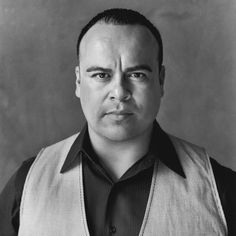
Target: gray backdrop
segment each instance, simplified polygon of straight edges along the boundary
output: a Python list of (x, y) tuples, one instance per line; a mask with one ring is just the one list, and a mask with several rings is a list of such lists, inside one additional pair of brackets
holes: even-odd
[(74, 95), (75, 83), (74, 68), (76, 64), (76, 56), (75, 52), (77, 36), (82, 26), (96, 13), (108, 7), (126, 7), (139, 10), (158, 26), (162, 34), (164, 42), (164, 60), (166, 67), (166, 74), (165, 93), (158, 119), (165, 130), (197, 144), (206, 147), (210, 155), (226, 166), (236, 169), (236, 109), (235, 105), (236, 95), (236, 82), (235, 78), (236, 70), (236, 0), (153, 0), (139, 1), (127, 0), (121, 1), (107, 0), (87, 1), (69, 0), (0, 0), (0, 191), (12, 174), (19, 166), (23, 160), (35, 155), (41, 147), (62, 139), (79, 130), (83, 124), (84, 120), (79, 101)]

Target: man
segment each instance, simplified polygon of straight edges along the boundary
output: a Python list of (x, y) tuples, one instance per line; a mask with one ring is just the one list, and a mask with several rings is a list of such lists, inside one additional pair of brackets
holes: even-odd
[(37, 157), (24, 162), (5, 188), (0, 199), (1, 235), (41, 235), (51, 236), (60, 235), (166, 235), (236, 235), (236, 208), (235, 199), (236, 173), (222, 166), (214, 160), (209, 158), (204, 149), (167, 134), (163, 131), (155, 120), (164, 91), (165, 68), (162, 64), (162, 41), (158, 30), (143, 16), (135, 11), (123, 9), (109, 9), (95, 16), (82, 30), (77, 44), (78, 64), (75, 70), (76, 76), (76, 95), (80, 100), (87, 122), (81, 132), (42, 150)]

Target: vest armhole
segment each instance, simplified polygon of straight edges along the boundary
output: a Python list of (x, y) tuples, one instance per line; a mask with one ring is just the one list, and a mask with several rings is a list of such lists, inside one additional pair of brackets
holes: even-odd
[(33, 169), (35, 164), (40, 157), (45, 148), (42, 148), (35, 159), (34, 160), (31, 165), (26, 176), (24, 184), (22, 191), (21, 197), (20, 208), (20, 214), (19, 212), (20, 219), (22, 218), (22, 214), (24, 207), (25, 191), (26, 193), (27, 183), (30, 176), (31, 171), (32, 173), (32, 169)]
[(37, 157), (32, 157), (23, 162), (22, 164), (16, 173), (15, 181), (16, 197), (17, 203), (19, 203), (20, 205), (21, 198), (23, 191), (24, 186), (26, 178), (31, 167), (33, 163), (36, 158)]
[(214, 196), (215, 203), (219, 213), (221, 219), (223, 224), (225, 227), (225, 232), (227, 236), (228, 234), (228, 228), (226, 219), (222, 205), (220, 197), (217, 186), (216, 181), (213, 170), (209, 155), (208, 155), (206, 151), (204, 150), (207, 158), (207, 162), (209, 169), (211, 179), (211, 183)]

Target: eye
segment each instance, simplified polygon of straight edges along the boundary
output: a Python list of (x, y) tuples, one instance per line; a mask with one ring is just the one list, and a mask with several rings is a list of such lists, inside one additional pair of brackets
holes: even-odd
[(110, 77), (111, 76), (107, 73), (101, 72), (97, 73), (96, 73), (92, 75), (92, 77), (100, 81), (105, 81), (109, 79)]
[(135, 72), (130, 74), (129, 73), (128, 78), (129, 78), (133, 80), (137, 80), (141, 81), (147, 79), (147, 75), (145, 73), (141, 72)]

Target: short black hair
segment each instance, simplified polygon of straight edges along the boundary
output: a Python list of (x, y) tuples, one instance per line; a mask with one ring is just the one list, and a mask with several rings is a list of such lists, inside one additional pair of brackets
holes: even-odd
[(108, 24), (121, 25), (141, 25), (147, 27), (151, 32), (157, 41), (157, 42), (159, 46), (158, 56), (159, 68), (160, 69), (163, 62), (163, 45), (161, 35), (158, 29), (144, 16), (138, 12), (130, 9), (116, 8), (111, 8), (113, 9), (108, 9), (98, 14), (89, 21), (82, 29), (79, 35), (77, 43), (77, 57), (79, 60), (79, 49), (81, 41), (84, 36), (90, 28), (98, 22), (104, 22)]

